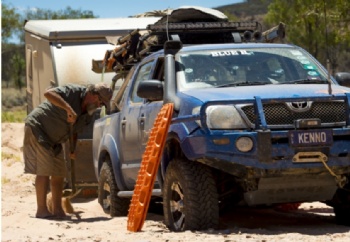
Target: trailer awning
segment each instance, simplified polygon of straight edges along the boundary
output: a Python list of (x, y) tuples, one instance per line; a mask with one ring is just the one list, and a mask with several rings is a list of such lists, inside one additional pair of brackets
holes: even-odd
[(105, 19), (101, 18), (91, 19), (45, 20), (31, 20), (27, 21), (24, 27), (25, 31), (29, 32), (39, 37), (50, 40), (89, 39), (105, 39), (106, 36), (119, 36), (127, 34), (130, 31), (137, 29), (145, 29), (149, 24), (153, 24), (161, 18), (157, 17), (144, 17), (142, 18), (111, 18)]

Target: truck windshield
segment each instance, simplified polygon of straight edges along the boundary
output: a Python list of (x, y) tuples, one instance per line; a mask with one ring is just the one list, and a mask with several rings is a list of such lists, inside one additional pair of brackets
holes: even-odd
[(327, 76), (324, 70), (318, 62), (302, 49), (298, 48), (287, 48), (275, 47), (273, 48), (257, 48), (213, 50), (186, 52), (181, 53), (177, 56), (178, 68), (176, 76), (179, 90), (183, 90), (214, 87), (218, 87), (249, 85), (288, 84), (296, 83), (301, 84), (327, 83)]

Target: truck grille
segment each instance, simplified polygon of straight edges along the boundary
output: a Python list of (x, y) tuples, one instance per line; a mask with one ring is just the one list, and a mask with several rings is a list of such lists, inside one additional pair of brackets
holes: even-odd
[[(279, 103), (263, 104), (263, 108), (265, 115), (266, 121), (268, 125), (294, 125), (294, 120), (303, 119), (313, 119), (317, 118), (320, 119), (322, 124), (326, 124), (344, 122), (346, 121), (345, 102), (337, 102), (313, 102), (310, 109), (304, 112), (296, 112), (289, 109), (285, 103)], [(256, 117), (254, 113), (254, 106), (252, 105), (242, 106), (241, 109), (244, 113), (253, 126), (254, 122), (255, 124)]]

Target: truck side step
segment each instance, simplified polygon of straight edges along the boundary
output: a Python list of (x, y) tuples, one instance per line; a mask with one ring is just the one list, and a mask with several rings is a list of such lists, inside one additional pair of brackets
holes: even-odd
[[(134, 191), (121, 191), (116, 194), (120, 197), (127, 197), (131, 198), (133, 195)], [(152, 192), (152, 196), (156, 196), (160, 197), (162, 196), (162, 192), (161, 189), (153, 189)]]

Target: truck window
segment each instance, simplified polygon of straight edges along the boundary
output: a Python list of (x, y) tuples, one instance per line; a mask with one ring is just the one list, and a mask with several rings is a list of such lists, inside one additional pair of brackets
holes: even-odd
[(117, 94), (114, 99), (112, 103), (113, 103), (112, 110), (114, 112), (119, 112), (123, 106), (126, 95), (126, 93), (125, 91), (132, 77), (135, 70), (134, 66), (128, 73), (125, 79), (125, 80), (119, 89)]
[(164, 58), (159, 58), (157, 62), (155, 70), (153, 75), (153, 79), (160, 80), (160, 81), (164, 81), (165, 77), (164, 76)]
[(137, 91), (138, 85), (140, 81), (149, 79), (151, 70), (153, 65), (153, 61), (151, 61), (141, 66), (138, 71), (136, 79), (132, 88), (132, 90), (131, 101), (134, 103), (139, 103), (143, 101), (143, 98), (137, 96)]
[(276, 48), (258, 47), (260, 48), (229, 49), (189, 51), (181, 53), (177, 55), (177, 60), (179, 64), (179, 69), (176, 74), (177, 76), (177, 86), (180, 91), (185, 90), (203, 88), (221, 87), (227, 84), (244, 83), (248, 85), (265, 84), (281, 84), (301, 79), (323, 81), (327, 80), (326, 74), (308, 53), (299, 48)]

